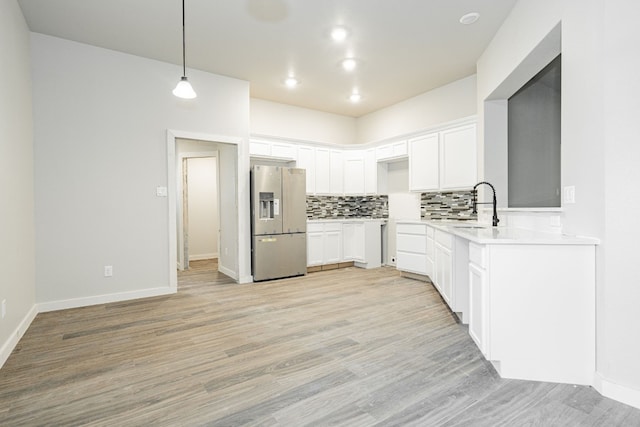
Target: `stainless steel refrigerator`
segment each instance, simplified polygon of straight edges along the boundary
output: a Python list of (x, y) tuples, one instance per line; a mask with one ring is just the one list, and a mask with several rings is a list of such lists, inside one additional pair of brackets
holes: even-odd
[(251, 210), (252, 254), (252, 273), (254, 281), (260, 281), (306, 274), (307, 255), (306, 240), (306, 169), (271, 166), (256, 165), (251, 168)]

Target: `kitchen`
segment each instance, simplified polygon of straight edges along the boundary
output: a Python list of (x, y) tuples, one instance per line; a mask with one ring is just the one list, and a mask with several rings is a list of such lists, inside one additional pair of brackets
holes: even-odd
[[(564, 69), (562, 185), (575, 187), (575, 203), (563, 207), (562, 213), (516, 212), (505, 214), (523, 223), (562, 228), (563, 233), (596, 237), (603, 242), (596, 251), (597, 366), (593, 385), (605, 395), (638, 407), (640, 377), (636, 364), (640, 349), (636, 339), (638, 325), (634, 315), (639, 299), (635, 278), (639, 276), (633, 248), (639, 232), (632, 226), (639, 201), (633, 195), (638, 182), (637, 145), (632, 142), (637, 133), (636, 58), (623, 52), (633, 52), (638, 36), (631, 19), (635, 4), (606, 5), (602, 2), (518, 2), (478, 62), (476, 73), (392, 107), (357, 119), (250, 98), (248, 82), (189, 70), (199, 96), (196, 107), (169, 105), (156, 88), (172, 85), (176, 67), (19, 29), (23, 50), (15, 54), (22, 65), (31, 61), (36, 125), (32, 127), (30, 105), (11, 105), (12, 111), (22, 112), (24, 122), (16, 123), (3, 113), (3, 127), (15, 130), (9, 139), (30, 144), (29, 134), (35, 135), (34, 160), (30, 151), (22, 154), (19, 171), (9, 164), (6, 169), (27, 180), (18, 188), (35, 197), (37, 209), (26, 200), (17, 218), (32, 218), (35, 228), (15, 218), (20, 237), (7, 229), (8, 247), (21, 246), (25, 236), (38, 236), (22, 255), (6, 252), (7, 268), (9, 281), (25, 285), (7, 291), (9, 307), (2, 329), (3, 349), (11, 348), (38, 310), (46, 311), (103, 302), (124, 296), (131, 298), (172, 293), (167, 257), (175, 243), (171, 236), (172, 223), (166, 200), (155, 196), (156, 187), (172, 187), (170, 147), (175, 147), (174, 136), (237, 145), (237, 174), (248, 178), (237, 182), (239, 207), (234, 235), (243, 237), (229, 244), (229, 266), (239, 282), (250, 282), (250, 264), (248, 176), (251, 135), (328, 144), (392, 142), (394, 138), (475, 116), (477, 135), (478, 176), (489, 180), (496, 158), (488, 155), (487, 142), (501, 132), (484, 120), (502, 108), (498, 101), (487, 98), (511, 75), (523, 72), (523, 63), (561, 22)], [(9, 71), (23, 93), (31, 94), (31, 82), (25, 82), (28, 64), (21, 71)], [(109, 257), (115, 267), (112, 281), (95, 275)], [(144, 96), (121, 96), (112, 89), (117, 86)], [(74, 96), (57, 101), (62, 87), (69, 88)], [(392, 178), (406, 173), (390, 164)], [(133, 236), (136, 244), (126, 248), (119, 244)], [(414, 198), (399, 195), (400, 203), (413, 204)], [(18, 265), (31, 272), (26, 278), (12, 265)], [(138, 206), (135, 217), (125, 214), (132, 205)], [(108, 83), (94, 88), (91, 79)], [(12, 7), (7, 17), (21, 14)], [(76, 144), (79, 140), (92, 141), (90, 145)], [(148, 175), (137, 173), (143, 164)], [(3, 195), (16, 193), (3, 187)], [(152, 190), (152, 197), (139, 200)]]

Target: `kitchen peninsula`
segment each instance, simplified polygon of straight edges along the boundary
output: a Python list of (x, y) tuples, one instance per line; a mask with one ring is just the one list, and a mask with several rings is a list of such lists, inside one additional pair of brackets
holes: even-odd
[(397, 268), (417, 278), (429, 278), (453, 312), (458, 314), (463, 323), (468, 323), (470, 335), (487, 360), (491, 361), (501, 376), (507, 378), (580, 384), (592, 384), (595, 367), (595, 248), (599, 241), (595, 239), (506, 227), (493, 227), (473, 222), (397, 221)]

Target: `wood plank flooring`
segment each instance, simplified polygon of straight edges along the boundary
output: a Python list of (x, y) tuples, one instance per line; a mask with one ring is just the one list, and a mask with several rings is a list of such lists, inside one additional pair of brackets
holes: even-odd
[(640, 426), (640, 411), (603, 397), (588, 387), (500, 379), (469, 338), (466, 327), (459, 324), (430, 284), (403, 278), (392, 268), (364, 270), (353, 267), (257, 284), (238, 285), (216, 271), (212, 262), (200, 261), (179, 276), (179, 292), (174, 295), (39, 314), (0, 372), (0, 426), (77, 425), (106, 426), (492, 426)]

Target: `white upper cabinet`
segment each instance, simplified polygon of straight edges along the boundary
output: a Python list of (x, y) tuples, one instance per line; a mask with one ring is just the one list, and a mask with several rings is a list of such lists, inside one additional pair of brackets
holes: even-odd
[(250, 140), (250, 156), (261, 156), (265, 157), (270, 156), (271, 152), (271, 145), (269, 142), (265, 141), (254, 140)]
[(370, 148), (372, 149), (367, 149), (364, 153), (365, 194), (369, 195), (378, 193), (377, 176), (377, 165), (375, 148)]
[(474, 124), (447, 130), (441, 132), (441, 165), (440, 176), (441, 180), (440, 185), (441, 189), (451, 189), (471, 187), (477, 182), (476, 128), (476, 124)]
[(296, 151), (297, 151), (295, 146), (291, 144), (281, 143), (272, 143), (271, 148), (271, 157), (282, 159), (292, 159), (292, 160), (296, 159)]
[(477, 182), (477, 165), (476, 124), (469, 121), (464, 124), (417, 136), (407, 140), (399, 140), (382, 145), (359, 150), (354, 150), (346, 147), (306, 143), (299, 144), (259, 138), (249, 140), (249, 150), (252, 157), (276, 161), (296, 162), (296, 167), (306, 168), (307, 186), (307, 194), (330, 195), (364, 195), (385, 194), (387, 190), (387, 171), (390, 164), (397, 161), (408, 159), (409, 190), (417, 192), (432, 191), (445, 191), (470, 188)]
[(376, 157), (377, 161), (384, 161), (402, 158), (407, 156), (407, 141), (404, 140), (376, 147)]
[(330, 193), (334, 195), (342, 195), (344, 192), (344, 155), (342, 151), (338, 150), (330, 150)]
[(297, 152), (297, 160), (296, 167), (306, 169), (306, 190), (307, 194), (315, 194), (315, 150), (313, 147), (303, 146), (299, 146)]
[(439, 178), (439, 133), (434, 133), (409, 140), (409, 189), (412, 191), (417, 191), (438, 190), (440, 185)]
[(331, 180), (330, 159), (330, 150), (325, 148), (315, 148), (315, 193), (320, 194), (329, 194), (331, 191), (331, 185), (330, 178)]
[(413, 138), (408, 142), (409, 160), (409, 190), (414, 191), (431, 191), (461, 189), (472, 187), (477, 181), (476, 127), (475, 123), (465, 125)]
[(249, 145), (250, 157), (261, 157), (292, 161), (296, 159), (296, 147), (292, 144), (254, 139), (251, 139)]
[(344, 173), (344, 192), (348, 195), (363, 195), (365, 192), (365, 178), (364, 155), (364, 151), (357, 150), (345, 152)]

